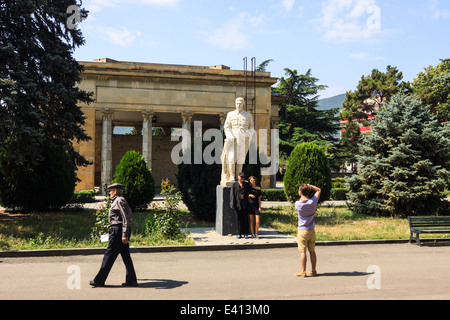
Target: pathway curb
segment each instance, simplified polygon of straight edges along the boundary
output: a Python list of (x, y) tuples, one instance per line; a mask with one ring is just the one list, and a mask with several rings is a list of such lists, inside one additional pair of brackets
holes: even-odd
[[(149, 247), (130, 247), (131, 253), (157, 253), (178, 252), (211, 251), (251, 250), (273, 249), (282, 248), (290, 248), (297, 247), (297, 242), (290, 243), (275, 243), (253, 244), (216, 245), (175, 246)], [(91, 249), (62, 249), (42, 250), (0, 251), (0, 258), (21, 258), (44, 257), (86, 256), (95, 255), (100, 255), (104, 254), (106, 248), (95, 248)], [(398, 244), (407, 244), (410, 240), (400, 239), (395, 240), (372, 240), (350, 241), (331, 241), (317, 242), (315, 246), (337, 246), (360, 245), (375, 245)], [(425, 239), (421, 242), (450, 241), (450, 239)]]

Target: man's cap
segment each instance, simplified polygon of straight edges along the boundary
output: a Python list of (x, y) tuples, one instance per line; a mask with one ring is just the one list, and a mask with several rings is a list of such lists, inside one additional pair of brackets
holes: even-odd
[(124, 188), (124, 186), (123, 185), (118, 183), (114, 183), (114, 184), (108, 186), (108, 189), (118, 189), (123, 190)]
[(246, 176), (244, 172), (240, 172), (239, 175), (239, 177), (244, 177), (245, 179)]

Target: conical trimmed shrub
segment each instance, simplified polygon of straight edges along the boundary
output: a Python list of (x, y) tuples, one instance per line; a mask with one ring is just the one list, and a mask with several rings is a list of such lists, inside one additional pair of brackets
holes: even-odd
[(132, 210), (139, 206), (147, 205), (152, 201), (155, 195), (155, 182), (144, 158), (141, 154), (135, 151), (128, 151), (123, 157), (116, 169), (113, 182), (123, 184), (125, 188), (124, 192), (124, 196)]
[(300, 184), (312, 184), (322, 189), (320, 200), (321, 202), (329, 199), (332, 185), (331, 178), (331, 172), (328, 160), (322, 148), (314, 143), (301, 143), (295, 147), (290, 156), (284, 180), (284, 188), (287, 199), (292, 203), (293, 203), (299, 200), (299, 196), (298, 191)]

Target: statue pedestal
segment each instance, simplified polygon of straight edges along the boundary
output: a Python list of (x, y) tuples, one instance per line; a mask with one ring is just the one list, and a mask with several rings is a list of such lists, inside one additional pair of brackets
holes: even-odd
[(237, 216), (234, 210), (230, 206), (230, 197), (231, 187), (227, 187), (218, 185), (216, 191), (216, 198), (217, 202), (216, 207), (216, 231), (219, 235), (226, 236), (232, 234), (236, 234), (238, 230), (238, 225)]

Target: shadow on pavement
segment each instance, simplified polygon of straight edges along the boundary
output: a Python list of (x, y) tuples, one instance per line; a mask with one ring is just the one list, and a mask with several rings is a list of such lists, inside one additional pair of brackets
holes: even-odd
[(189, 283), (190, 282), (184, 281), (180, 281), (165, 279), (139, 279), (138, 281), (140, 289), (141, 288), (152, 288), (161, 290), (165, 290), (172, 289), (180, 287)]
[[(180, 281), (164, 279), (138, 279), (138, 287), (136, 288), (152, 288), (162, 290), (167, 290), (176, 288), (180, 287), (189, 283), (190, 282), (184, 281)], [(106, 285), (102, 288), (131, 288), (129, 287), (125, 287), (121, 285)]]

